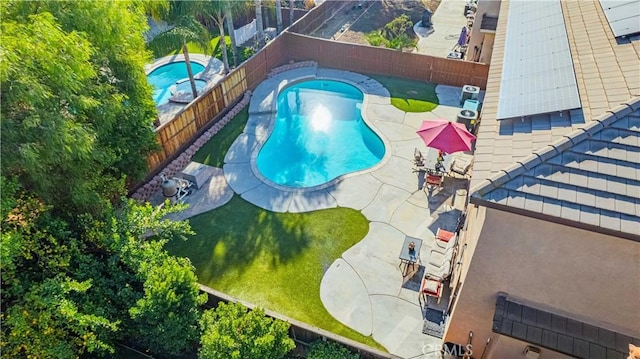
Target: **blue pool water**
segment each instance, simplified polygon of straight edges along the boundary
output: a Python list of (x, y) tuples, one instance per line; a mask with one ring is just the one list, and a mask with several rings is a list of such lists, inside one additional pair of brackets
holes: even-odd
[[(148, 82), (154, 87), (153, 98), (156, 104), (159, 105), (166, 103), (171, 96), (170, 87), (174, 85), (178, 81), (189, 77), (188, 76), (185, 61), (178, 61), (157, 68), (147, 75)], [(192, 71), (194, 76), (204, 70), (204, 66), (195, 62), (191, 62)]]
[(384, 143), (364, 122), (361, 115), (363, 92), (352, 86), (338, 81), (314, 80), (299, 83), (285, 89), (279, 94), (275, 124), (272, 133), (260, 151), (257, 158), (257, 166), (260, 172), (271, 181), (284, 186), (298, 188), (321, 185), (342, 175), (372, 167), (383, 158), (385, 151)]

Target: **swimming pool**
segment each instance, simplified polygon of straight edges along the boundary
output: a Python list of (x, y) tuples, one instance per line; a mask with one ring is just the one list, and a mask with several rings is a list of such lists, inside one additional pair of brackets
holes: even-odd
[[(147, 75), (148, 82), (154, 87), (153, 98), (156, 104), (159, 105), (166, 103), (172, 95), (170, 88), (180, 80), (182, 80), (188, 77), (185, 61), (179, 61), (160, 66)], [(194, 76), (204, 70), (204, 66), (199, 63), (191, 62), (192, 71)], [(187, 80), (187, 85), (190, 91), (190, 86)], [(204, 85), (201, 84), (202, 88), (207, 83), (203, 81)]]
[(259, 171), (268, 179), (274, 183), (288, 187), (299, 188), (317, 186), (328, 182), (342, 175), (366, 169), (375, 165), (384, 157), (385, 149), (383, 142), (364, 122), (361, 115), (363, 93), (353, 86), (339, 81), (323, 80), (314, 80), (297, 83), (285, 89), (278, 95), (277, 112), (272, 133), (258, 154), (256, 164)]

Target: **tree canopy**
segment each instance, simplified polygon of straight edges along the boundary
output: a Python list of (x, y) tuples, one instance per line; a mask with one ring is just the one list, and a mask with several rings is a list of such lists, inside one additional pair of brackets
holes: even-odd
[(127, 179), (139, 177), (146, 172), (146, 155), (156, 145), (152, 125), (156, 110), (143, 68), (150, 58), (143, 39), (143, 32), (147, 29), (145, 13), (147, 4), (141, 1), (72, 2), (68, 1), (5, 1), (0, 3), (2, 32), (0, 72), (1, 100), (1, 230), (2, 322), (0, 346), (8, 357), (76, 358), (86, 353), (96, 356), (110, 356), (117, 341), (129, 342), (141, 349), (167, 356), (192, 349), (199, 339), (199, 306), (202, 302), (193, 268), (187, 260), (169, 256), (163, 248), (167, 241), (182, 238), (191, 233), (187, 223), (162, 220), (163, 216), (175, 208), (157, 209), (122, 199)]
[(191, 233), (187, 222), (172, 222), (162, 217), (180, 207), (159, 209), (126, 201), (119, 208), (106, 210), (101, 221), (84, 214), (75, 229), (51, 213), (51, 207), (21, 191), (16, 182), (0, 177), (2, 184), (2, 242), (1, 261), (3, 320), (1, 345), (3, 353), (39, 357), (74, 358), (85, 352), (101, 355), (112, 353), (116, 341), (130, 342), (140, 348), (167, 356), (176, 355), (192, 348), (199, 338), (198, 322), (200, 315), (198, 308), (205, 299), (199, 292), (193, 267), (187, 260), (170, 256), (163, 248), (168, 241), (182, 238)]
[(139, 179), (146, 171), (146, 156), (156, 145), (152, 124), (157, 114), (143, 68), (150, 56), (144, 45), (143, 33), (147, 28), (143, 4), (135, 1), (95, 2), (45, 1), (5, 1), (0, 4), (2, 15), (0, 52), (3, 56), (0, 72), (2, 129), (1, 158), (3, 176), (18, 176), (22, 185), (49, 204), (71, 213), (75, 210), (95, 212), (101, 198), (117, 199), (123, 192), (126, 178)]
[[(143, 39), (147, 26), (145, 14), (150, 9), (168, 8), (167, 3), (138, 0), (99, 1), (27, 1), (7, 0), (0, 3), (2, 40), (0, 44), (1, 127), (0, 156), (0, 247), (1, 305), (0, 350), (4, 356), (42, 358), (112, 357), (117, 343), (123, 342), (159, 357), (174, 357), (193, 351), (201, 338), (200, 307), (207, 297), (200, 294), (194, 269), (189, 260), (169, 255), (164, 248), (169, 241), (182, 240), (193, 234), (187, 222), (175, 222), (165, 219), (166, 215), (183, 207), (141, 205), (123, 197), (126, 182), (146, 173), (146, 156), (156, 145), (152, 125), (157, 111), (143, 70), (150, 57)], [(236, 309), (224, 308), (206, 318), (206, 328), (214, 327), (224, 331), (240, 322), (250, 329), (236, 340), (247, 347), (240, 350), (252, 355), (241, 358), (279, 358), (293, 347), (284, 322), (273, 322), (258, 310), (245, 315)]]

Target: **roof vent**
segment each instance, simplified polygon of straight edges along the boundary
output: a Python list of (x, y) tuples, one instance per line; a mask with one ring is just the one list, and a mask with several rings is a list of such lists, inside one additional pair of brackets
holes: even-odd
[(473, 110), (467, 109), (463, 109), (461, 110), (460, 110), (457, 116), (457, 122), (460, 123), (464, 124), (469, 132), (473, 132), (475, 126), (478, 118), (478, 112)]
[(464, 85), (462, 91), (461, 95), (460, 104), (461, 106), (463, 104), (465, 100), (477, 100), (480, 90), (480, 88), (476, 86), (468, 85)]
[(533, 346), (526, 346), (523, 351), (523, 354), (525, 354), (525, 358), (530, 359), (538, 359), (541, 353), (541, 352), (540, 348)]

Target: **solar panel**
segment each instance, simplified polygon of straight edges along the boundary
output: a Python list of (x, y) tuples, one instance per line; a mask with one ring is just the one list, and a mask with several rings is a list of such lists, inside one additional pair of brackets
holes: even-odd
[(637, 0), (600, 0), (600, 2), (610, 27), (615, 37), (627, 35), (640, 32), (640, 5)]
[(559, 0), (545, 1), (511, 0), (509, 6), (501, 84), (497, 120), (573, 109), (581, 107), (577, 84), (561, 6)]

